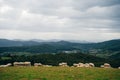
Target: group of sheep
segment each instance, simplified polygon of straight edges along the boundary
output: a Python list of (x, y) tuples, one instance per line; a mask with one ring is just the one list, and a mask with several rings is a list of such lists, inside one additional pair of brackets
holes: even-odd
[(68, 66), (66, 62), (61, 62), (63, 63), (59, 63), (59, 66), (67, 67)]
[(107, 63), (103, 63), (105, 64), (100, 66), (102, 68), (111, 68), (111, 65)]
[(52, 65), (44, 65), (40, 63), (34, 63), (35, 68), (36, 67), (40, 66), (47, 67), (52, 67)]
[[(74, 63), (72, 67), (95, 67), (94, 63), (84, 63), (86, 64), (82, 63)], [(105, 64), (100, 66), (102, 68), (110, 68), (111, 66), (111, 65), (107, 63), (103, 63)], [(65, 67), (68, 66), (67, 63), (63, 62), (58, 64), (60, 65), (59, 66)]]
[[(82, 64), (84, 63), (79, 63), (77, 64), (73, 64), (72, 68), (73, 67), (95, 67), (93, 63), (88, 63)], [(68, 67), (68, 64), (65, 62), (61, 62), (63, 63), (59, 63), (59, 66), (64, 67)], [(34, 63), (34, 65), (35, 67), (40, 66), (51, 66), (49, 65), (43, 65), (40, 63)]]
[(79, 64), (74, 63), (73, 66), (76, 67), (94, 67), (96, 66), (92, 63), (84, 63), (86, 64), (82, 63), (77, 63)]
[[(95, 67), (94, 63), (84, 63), (86, 64), (82, 63), (74, 63), (72, 67)], [(111, 65), (107, 63), (103, 63), (105, 64), (100, 66), (102, 68), (111, 68)], [(59, 66), (65, 67), (68, 66), (67, 63), (63, 62), (58, 64), (60, 65)], [(120, 67), (119, 68), (120, 70)]]
[[(84, 63), (86, 64), (82, 63), (74, 63), (72, 67), (95, 67), (94, 63)], [(31, 66), (31, 62), (15, 62), (14, 61), (13, 66)], [(44, 65), (40, 63), (34, 63), (35, 68), (36, 67), (40, 66), (47, 67), (52, 67), (52, 65)], [(100, 66), (102, 68), (111, 68), (111, 65), (107, 63), (103, 63), (105, 64)], [(63, 63), (59, 63), (59, 66), (66, 67), (69, 65), (65, 62), (61, 62)], [(10, 63), (9, 63), (5, 65), (0, 65), (0, 67), (8, 67), (13, 65)], [(117, 68), (120, 69), (120, 67)]]
[(5, 65), (0, 65), (0, 67), (8, 67), (13, 65), (10, 63), (9, 63)]
[(13, 65), (16, 66), (31, 66), (31, 62), (14, 62)]

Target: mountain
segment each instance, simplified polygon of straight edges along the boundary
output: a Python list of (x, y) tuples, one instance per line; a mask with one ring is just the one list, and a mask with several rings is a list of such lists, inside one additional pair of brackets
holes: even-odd
[(68, 40), (69, 42), (76, 43), (94, 43), (96, 42), (92, 42), (83, 40)]
[(0, 39), (0, 47), (13, 47), (18, 46), (16, 47), (21, 46), (31, 46), (41, 44), (39, 42), (33, 41), (28, 41), (16, 40), (12, 40), (4, 39)]
[(74, 52), (73, 53), (78, 51), (79, 52), (87, 53), (91, 55), (107, 58), (120, 53), (120, 39), (112, 40), (96, 43), (80, 43), (65, 41), (63, 40), (55, 42), (53, 41), (49, 42), (39, 41), (33, 40), (35, 41), (29, 40), (31, 41), (17, 41), (4, 39), (0, 39), (0, 51), (1, 53), (8, 52), (23, 52), (38, 53), (56, 53), (63, 52), (70, 53)]
[[(33, 60), (36, 60), (36, 58), (39, 60), (42, 57), (38, 58), (37, 57), (38, 55), (39, 53), (41, 56), (46, 55), (39, 61), (42, 61), (46, 62), (48, 61), (44, 61), (45, 60), (44, 58), (50, 59), (48, 62), (51, 61), (52, 60), (54, 64), (55, 63), (54, 60), (57, 64), (58, 59), (57, 61), (58, 57), (60, 61), (62, 60), (67, 61), (66, 59), (69, 58), (68, 61), (71, 63), (74, 59), (76, 63), (78, 61), (85, 62), (89, 61), (91, 62), (93, 61), (95, 63), (97, 59), (99, 61), (95, 64), (101, 64), (101, 62), (102, 60), (102, 63), (107, 62), (108, 62), (113, 65), (112, 66), (116, 67), (120, 66), (119, 64), (120, 62), (120, 39), (112, 40), (96, 43), (80, 43), (65, 41), (64, 40), (53, 42), (55, 41), (47, 42), (31, 41), (32, 40), (26, 41), (21, 41), (23, 40), (16, 41), (18, 40), (12, 40), (0, 39), (0, 56), (4, 56), (17, 55), (28, 55), (25, 57), (27, 57), (30, 56), (29, 60), (30, 59), (32, 59), (31, 56), (31, 55), (33, 55), (37, 54), (36, 57), (33, 56), (35, 59)], [(24, 60), (23, 56), (21, 56), (19, 60), (21, 61), (21, 59)], [(56, 56), (54, 55), (57, 55), (59, 54), (61, 56), (60, 58), (57, 56), (57, 59)], [(49, 53), (48, 55), (46, 54), (40, 54), (43, 53)], [(51, 60), (51, 56), (55, 56)], [(57, 54), (53, 54), (53, 53), (57, 53)], [(70, 57), (67, 56), (70, 55)], [(16, 56), (15, 59), (17, 59)], [(91, 57), (86, 57), (89, 56)], [(26, 59), (28, 58), (24, 58)]]
[[(48, 43), (46, 44), (53, 43), (57, 43), (58, 42), (59, 43), (65, 40), (58, 40), (56, 39), (48, 40), (34, 39), (27, 40), (17, 39), (12, 40), (4, 39), (0, 39), (0, 47), (8, 47), (21, 46), (31, 46), (38, 45), (42, 43)], [(66, 41), (64, 42), (77, 43), (91, 43), (87, 41), (86, 41), (72, 40), (68, 40), (70, 41)]]
[(117, 40), (112, 40), (99, 43), (98, 42), (99, 48), (101, 48), (113, 51), (120, 51), (120, 39), (115, 39)]

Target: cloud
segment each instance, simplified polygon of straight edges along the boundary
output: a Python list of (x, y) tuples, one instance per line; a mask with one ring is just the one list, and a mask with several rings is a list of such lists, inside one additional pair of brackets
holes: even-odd
[[(2, 31), (6, 31), (6, 30), (11, 33), (12, 30), (15, 33), (13, 34), (6, 34), (7, 36), (5, 37), (8, 37), (12, 35), (14, 35), (17, 37), (19, 36), (15, 35), (18, 34), (20, 35), (19, 37), (24, 37), (22, 33), (20, 34), (20, 32), (22, 32), (28, 35), (24, 32), (33, 33), (33, 37), (36, 34), (44, 34), (51, 35), (52, 37), (47, 36), (46, 39), (54, 38), (52, 35), (56, 35), (56, 38), (69, 39), (73, 39), (74, 36), (76, 40), (77, 39), (87, 39), (91, 40), (97, 38), (99, 34), (100, 38), (101, 36), (100, 40), (102, 39), (109, 38), (109, 39), (113, 37), (106, 37), (109, 36), (105, 34), (107, 34), (117, 36), (117, 38), (120, 38), (118, 35), (120, 35), (120, 26), (119, 28), (120, 22), (119, 24), (120, 18), (120, 0), (76, 0), (78, 1), (70, 0), (19, 0), (21, 1), (13, 0), (0, 0), (0, 28)], [(38, 36), (36, 37), (43, 38), (44, 38), (45, 35), (44, 36), (40, 35), (43, 37)], [(93, 37), (89, 37), (93, 35), (95, 36)], [(102, 36), (105, 35), (104, 37)]]
[(120, 0), (93, 0), (95, 1), (89, 0), (83, 0), (85, 1), (81, 0), (76, 0), (78, 1), (73, 1), (72, 4), (73, 5), (75, 9), (82, 10), (86, 10), (92, 7), (97, 7), (95, 6), (103, 7), (107, 7), (111, 6), (118, 5), (120, 4)]

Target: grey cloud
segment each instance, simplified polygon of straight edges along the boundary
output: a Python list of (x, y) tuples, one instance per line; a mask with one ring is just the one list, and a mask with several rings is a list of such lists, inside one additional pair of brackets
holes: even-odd
[[(111, 33), (119, 33), (120, 35), (120, 22), (119, 24), (120, 18), (120, 0), (75, 0), (52, 0), (4, 0), (0, 2), (0, 29), (11, 30), (32, 31), (30, 32), (41, 32), (45, 33), (47, 32), (51, 32), (68, 33), (82, 33), (95, 31), (99, 33), (100, 31), (104, 33), (110, 32)], [(6, 11), (3, 11), (3, 14), (1, 10), (3, 6), (6, 6), (12, 9), (6, 9)]]
[[(85, 9), (85, 11), (91, 8), (96, 7), (106, 7), (113, 6), (113, 8), (112, 7), (108, 8), (108, 10), (101, 14), (93, 13), (92, 14), (97, 17), (104, 17), (104, 14), (107, 18), (109, 16), (113, 17), (111, 16), (116, 17), (114, 16), (118, 17), (120, 12), (119, 10), (120, 6), (118, 6), (114, 7), (114, 5), (116, 5), (120, 4), (120, 0), (93, 0), (95, 1), (87, 0), (76, 0), (78, 1), (71, 0), (63, 0), (65, 1), (57, 0), (22, 0), (18, 1), (14, 0), (5, 0), (5, 4), (7, 4), (15, 8), (19, 8), (17, 9), (21, 8), (27, 10), (29, 10), (29, 12), (40, 14), (51, 15), (49, 16), (54, 15), (58, 16), (62, 17), (61, 16), (65, 17), (66, 15), (66, 14), (70, 15), (69, 14), (73, 16), (69, 16), (71, 18), (72, 17), (74, 18), (75, 17), (81, 18), (82, 17), (78, 15), (81, 14), (78, 12), (82, 12), (84, 15), (85, 13), (84, 11), (80, 11)], [(61, 7), (62, 9), (67, 8), (71, 11), (69, 7), (75, 11), (70, 13), (69, 12), (67, 13), (67, 11), (59, 15), (59, 13), (61, 13), (62, 12)], [(74, 14), (76, 10), (77, 14)], [(89, 15), (89, 13), (87, 14), (84, 16)], [(111, 11), (111, 12), (108, 11), (112, 10)]]
[(93, 7), (98, 6), (102, 7), (106, 7), (115, 5), (119, 5), (120, 4), (120, 0), (93, 0), (95, 1), (89, 0), (83, 0), (85, 1), (81, 0), (76, 0), (78, 1), (73, 1), (72, 5), (73, 5), (75, 9), (81, 10), (85, 10), (90, 8)]

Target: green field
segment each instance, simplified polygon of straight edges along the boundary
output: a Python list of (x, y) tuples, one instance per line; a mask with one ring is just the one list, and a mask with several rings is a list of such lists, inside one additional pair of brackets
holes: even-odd
[(5, 68), (0, 68), (0, 80), (120, 80), (120, 69), (116, 69), (108, 68), (110, 69), (100, 68), (85, 68), (69, 67), (7, 67)]

